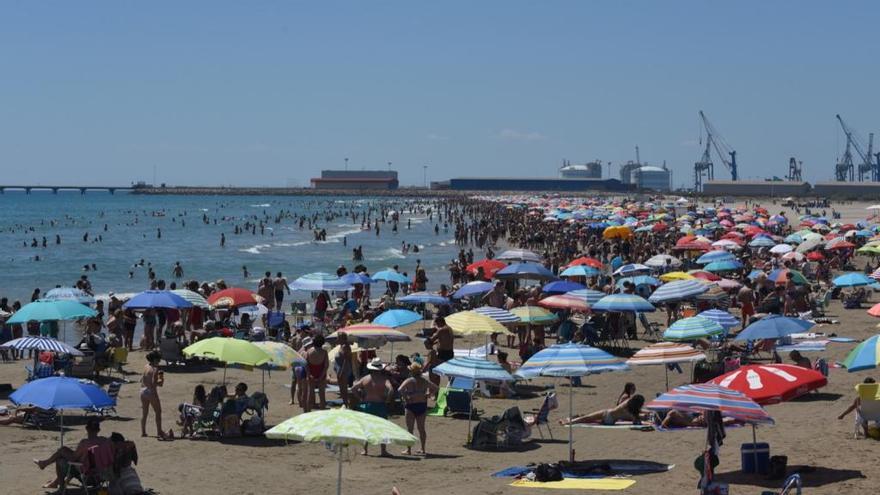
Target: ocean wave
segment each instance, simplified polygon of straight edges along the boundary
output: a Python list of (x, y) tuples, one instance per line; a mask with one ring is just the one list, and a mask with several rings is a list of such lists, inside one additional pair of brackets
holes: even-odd
[(437, 246), (444, 247), (455, 244), (455, 239), (451, 239), (446, 241), (441, 241)]
[(394, 248), (388, 248), (383, 250), (379, 251), (378, 256), (368, 256), (366, 260), (373, 261), (382, 261), (392, 259), (406, 259), (406, 255), (403, 254), (401, 250)]
[(269, 244), (259, 244), (248, 248), (243, 249), (239, 249), (239, 251), (248, 253), (253, 254), (261, 254), (261, 250), (273, 247)]
[(249, 205), (250, 207), (259, 208), (264, 208), (271, 207), (271, 204), (267, 203), (263, 203), (265, 204), (253, 204)]

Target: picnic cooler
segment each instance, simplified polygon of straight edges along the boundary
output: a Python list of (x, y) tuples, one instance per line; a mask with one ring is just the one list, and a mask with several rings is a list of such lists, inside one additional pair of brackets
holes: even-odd
[[(768, 443), (762, 442), (757, 443), (745, 443), (741, 445), (741, 451), (742, 473), (752, 473), (765, 474), (769, 472), (770, 456), (770, 447)], [(757, 467), (755, 464), (757, 458)]]

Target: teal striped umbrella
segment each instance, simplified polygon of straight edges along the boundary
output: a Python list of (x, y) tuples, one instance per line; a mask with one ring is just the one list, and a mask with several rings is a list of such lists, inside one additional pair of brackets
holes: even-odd
[(655, 307), (647, 300), (635, 294), (613, 294), (604, 297), (591, 307), (594, 311), (625, 312), (651, 312), (655, 311)]
[(587, 301), (588, 305), (592, 306), (607, 295), (603, 292), (599, 291), (590, 289), (579, 289), (581, 290), (576, 290), (565, 293), (568, 295), (585, 298)]
[(691, 279), (670, 281), (657, 289), (649, 296), (648, 300), (653, 303), (663, 303), (680, 301), (693, 298), (707, 291), (708, 286), (695, 279)]
[(70, 320), (93, 317), (97, 314), (95, 310), (77, 302), (69, 300), (53, 300), (49, 301), (41, 300), (27, 304), (17, 311), (7, 320), (7, 324), (24, 324), (30, 321), (47, 321)]
[(727, 330), (734, 328), (740, 325), (740, 320), (728, 312), (718, 309), (712, 309), (701, 312), (697, 316), (709, 319), (717, 323)]
[(700, 316), (680, 319), (675, 322), (664, 332), (663, 337), (665, 340), (678, 341), (686, 341), (709, 337), (722, 334), (724, 330), (720, 324), (710, 319)]
[[(478, 381), (486, 381), (507, 382), (515, 380), (515, 378), (496, 362), (480, 358), (460, 357), (456, 357), (441, 364), (433, 368), (432, 372), (441, 376), (464, 378), (472, 380), (473, 385)], [(468, 424), (467, 435), (469, 444), (471, 431), (470, 426), (473, 413), (473, 400), (470, 400), (471, 408), (468, 417)], [(473, 395), (473, 387), (469, 392)]]

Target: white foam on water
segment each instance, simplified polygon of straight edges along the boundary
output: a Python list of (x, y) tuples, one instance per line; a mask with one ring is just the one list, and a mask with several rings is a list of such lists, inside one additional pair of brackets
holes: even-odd
[(254, 254), (261, 254), (261, 250), (266, 249), (272, 246), (269, 244), (260, 244), (247, 248), (238, 250), (247, 253)]
[(379, 256), (367, 256), (367, 260), (372, 261), (382, 261), (392, 259), (406, 259), (406, 255), (403, 254), (401, 250), (394, 248), (390, 248), (379, 251)]
[(264, 208), (271, 207), (271, 204), (267, 203), (263, 204), (251, 204), (250, 207), (259, 208)]

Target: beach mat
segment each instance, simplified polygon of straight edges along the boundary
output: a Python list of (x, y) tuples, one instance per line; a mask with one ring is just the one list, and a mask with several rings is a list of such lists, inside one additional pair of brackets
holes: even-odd
[(576, 428), (610, 429), (645, 431), (652, 431), (656, 428), (652, 425), (648, 424), (637, 425), (629, 423), (609, 425), (582, 423), (571, 425), (567, 425), (565, 426)]
[(563, 489), (578, 490), (603, 490), (610, 491), (623, 490), (635, 484), (635, 480), (612, 478), (582, 479), (576, 479), (568, 478), (560, 481), (546, 482), (540, 482), (524, 480), (517, 480), (511, 483), (510, 486), (529, 488)]
[[(588, 479), (601, 478), (616, 475), (640, 475), (667, 472), (675, 467), (675, 465), (642, 460), (618, 459), (597, 459), (578, 461), (571, 463), (561, 461), (558, 465), (564, 478)], [(515, 466), (493, 473), (491, 477), (515, 477), (525, 475), (536, 468), (535, 464), (527, 466)]]

